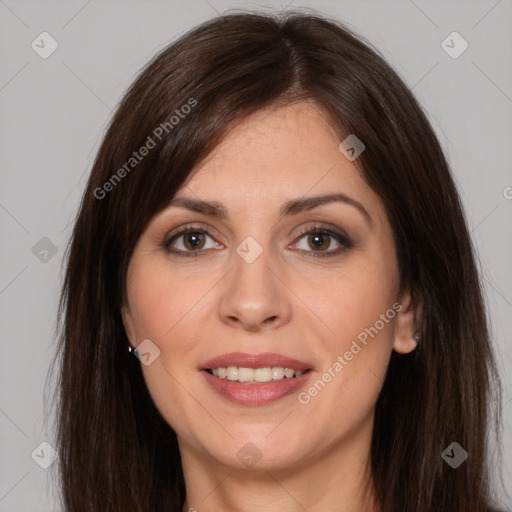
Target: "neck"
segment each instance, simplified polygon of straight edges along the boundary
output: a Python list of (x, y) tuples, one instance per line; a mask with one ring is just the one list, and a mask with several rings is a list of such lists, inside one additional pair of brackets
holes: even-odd
[(203, 452), (199, 453), (180, 439), (180, 445), (187, 497), (181, 512), (209, 512), (232, 511), (255, 512), (268, 511), (291, 512), (303, 511), (318, 512), (327, 510), (349, 512), (380, 512), (378, 506), (375, 502), (370, 467), (370, 448), (373, 423), (365, 425), (360, 425), (357, 432), (337, 445), (329, 447), (292, 467), (283, 467), (276, 464), (259, 467), (240, 469), (224, 465), (211, 458), (206, 458)]

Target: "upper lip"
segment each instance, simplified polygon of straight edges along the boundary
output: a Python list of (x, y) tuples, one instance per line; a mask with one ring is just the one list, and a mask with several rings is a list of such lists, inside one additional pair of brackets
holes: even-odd
[(205, 362), (200, 365), (200, 370), (213, 369), (232, 366), (249, 368), (276, 367), (274, 366), (289, 368), (301, 371), (312, 369), (312, 365), (302, 361), (279, 354), (275, 353), (267, 353), (251, 354), (239, 352), (234, 352), (217, 356)]

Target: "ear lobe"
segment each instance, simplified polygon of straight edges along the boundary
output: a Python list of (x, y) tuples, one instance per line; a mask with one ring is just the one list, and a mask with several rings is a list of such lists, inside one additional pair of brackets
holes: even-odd
[(131, 314), (129, 310), (125, 305), (121, 309), (121, 314), (126, 334), (128, 338), (129, 342), (133, 349), (135, 349), (137, 345), (133, 320)]
[(408, 290), (404, 294), (400, 303), (402, 307), (396, 318), (393, 348), (397, 353), (406, 354), (412, 352), (416, 347), (419, 341), (418, 334), (419, 333), (423, 310), (421, 301), (417, 296)]

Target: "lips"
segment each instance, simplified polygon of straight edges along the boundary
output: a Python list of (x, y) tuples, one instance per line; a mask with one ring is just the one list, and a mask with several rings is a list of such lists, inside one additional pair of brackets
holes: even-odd
[(235, 352), (215, 357), (201, 364), (199, 370), (210, 370), (222, 367), (227, 367), (231, 366), (249, 368), (277, 367), (292, 368), (295, 370), (304, 371), (313, 369), (311, 364), (276, 353), (248, 354), (239, 352)]
[(216, 377), (204, 370), (200, 372), (204, 378), (208, 386), (219, 396), (233, 404), (241, 406), (264, 406), (299, 392), (301, 388), (304, 388), (310, 380), (311, 376), (314, 372), (307, 372), (298, 377), (258, 384), (241, 383), (236, 381), (232, 381)]
[[(215, 357), (201, 364), (199, 369), (209, 387), (222, 398), (240, 406), (264, 406), (284, 398), (297, 392), (308, 383), (315, 373), (311, 364), (299, 360), (275, 353), (249, 354), (237, 352)], [(293, 370), (303, 373), (292, 378), (284, 378), (261, 383), (242, 382), (216, 377), (211, 370), (231, 367), (256, 369), (261, 368), (272, 368), (279, 367)]]

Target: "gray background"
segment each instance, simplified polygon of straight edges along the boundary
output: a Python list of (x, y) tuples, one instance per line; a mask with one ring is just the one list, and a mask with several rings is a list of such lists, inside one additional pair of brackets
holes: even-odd
[[(194, 25), (230, 8), (290, 8), (310, 7), (343, 21), (372, 42), (399, 72), (425, 108), (451, 164), (466, 209), (468, 221), (479, 254), (497, 355), (504, 382), (503, 405), (504, 483), (509, 492), (512, 486), (512, 349), (509, 342), (512, 329), (512, 241), (511, 234), (512, 186), (512, 0), (446, 1), (409, 0), (393, 1), (309, 1), (250, 3), (217, 0), (161, 1), (0, 1), (0, 109), (1, 149), (0, 227), (1, 231), (0, 304), (1, 351), (0, 366), (0, 512), (59, 510), (54, 482), (57, 463), (43, 470), (34, 460), (51, 460), (48, 447), (39, 447), (41, 442), (53, 443), (53, 413), (45, 425), (44, 392), (49, 365), (55, 354), (54, 328), (64, 249), (91, 164), (111, 113), (140, 68), (160, 49)], [(469, 43), (469, 48), (455, 60), (447, 54), (440, 43), (455, 30)], [(45, 30), (58, 42), (58, 49), (45, 60), (30, 45)], [(501, 493), (502, 507), (511, 500)], [(57, 252), (52, 256), (51, 243)]]

